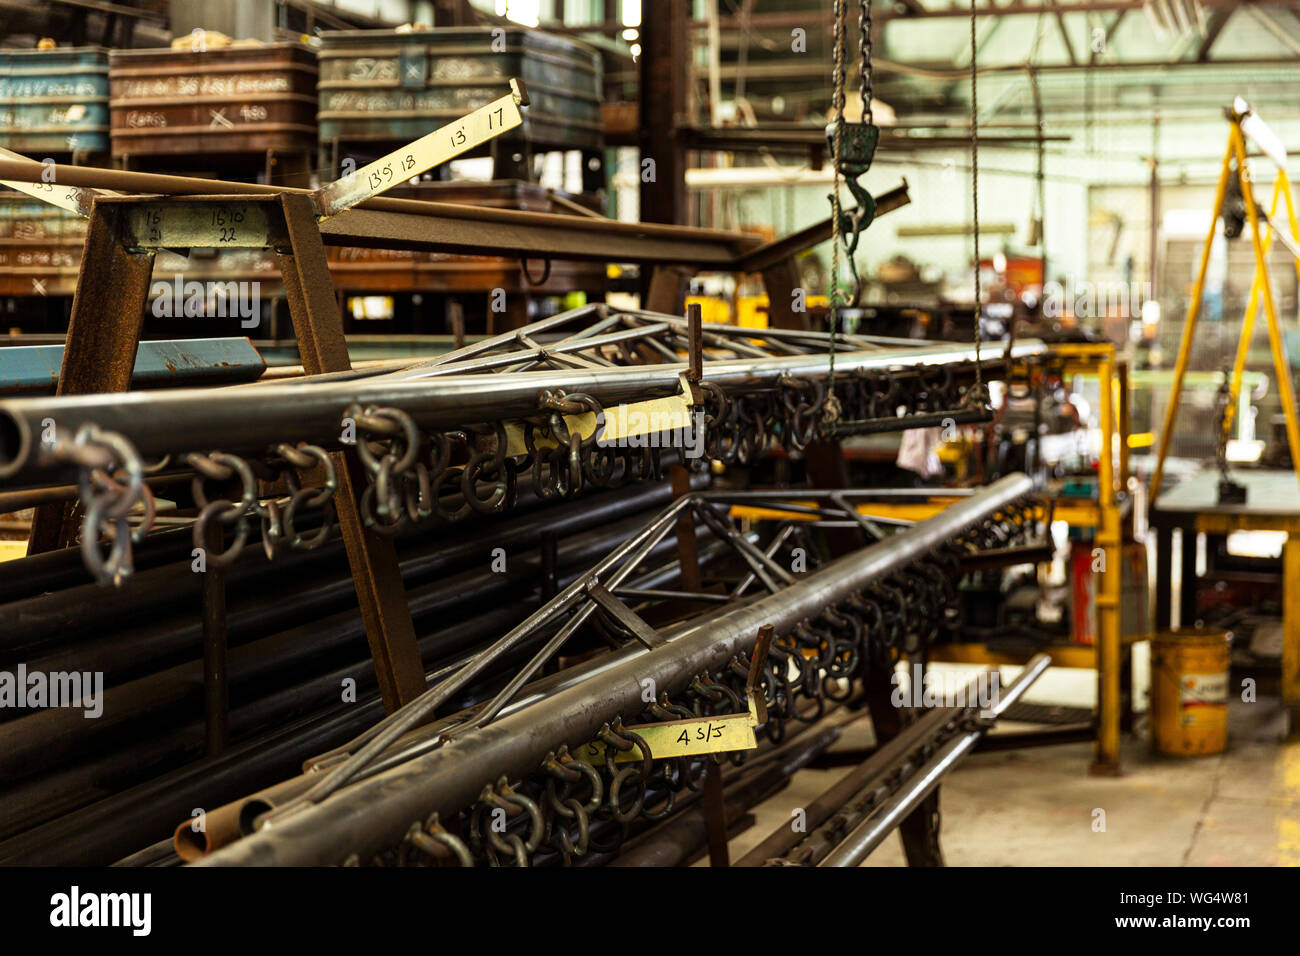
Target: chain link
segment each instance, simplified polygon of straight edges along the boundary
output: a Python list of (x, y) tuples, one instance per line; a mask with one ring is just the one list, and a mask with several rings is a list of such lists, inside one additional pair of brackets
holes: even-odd
[(859, 19), (859, 37), (860, 71), (859, 80), (863, 122), (869, 125), (875, 123), (871, 103), (873, 96), (872, 46), (873, 42), (872, 35), (873, 26), (871, 0), (860, 0)]

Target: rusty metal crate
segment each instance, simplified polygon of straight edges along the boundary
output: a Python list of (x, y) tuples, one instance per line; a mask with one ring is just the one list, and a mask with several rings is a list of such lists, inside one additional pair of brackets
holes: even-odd
[(52, 154), (107, 152), (109, 145), (109, 107), (108, 51), (99, 47), (72, 47), (45, 51), (27, 50), (0, 50), (0, 144), (37, 160)]
[(204, 156), (215, 154), (314, 153), (316, 146), (316, 57), (314, 51), (295, 42), (249, 46), (235, 46), (199, 51), (166, 49), (114, 51), (110, 58), (112, 148), (115, 158), (153, 157)]
[(524, 79), (531, 99), (520, 134), (509, 139), (533, 152), (561, 149), (599, 150), (603, 145), (600, 96), (601, 70), (599, 52), (579, 41), (521, 27), (452, 28), (410, 33), (370, 30), (325, 32), (320, 50), (319, 117), (321, 143), (399, 143), (409, 141), (500, 96), (511, 76)]

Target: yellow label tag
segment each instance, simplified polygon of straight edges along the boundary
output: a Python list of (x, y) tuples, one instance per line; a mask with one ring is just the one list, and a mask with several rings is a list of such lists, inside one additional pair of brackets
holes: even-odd
[(684, 395), (679, 394), (670, 397), (617, 406), (605, 410), (604, 441), (611, 442), (634, 436), (658, 434), (668, 431), (681, 431), (691, 427), (690, 404)]
[[(524, 435), (525, 431), (524, 425), (516, 422), (507, 422), (505, 426), (507, 440), (505, 457), (519, 457), (529, 453)], [(596, 414), (588, 412), (579, 414), (562, 416), (571, 434), (577, 433), (582, 439), (590, 436), (597, 426)], [(558, 444), (548, 430), (534, 428), (534, 448), (541, 450), (554, 449)]]
[[(600, 437), (602, 444), (619, 445), (631, 437), (654, 435), (672, 431), (683, 431), (691, 425), (691, 406), (684, 393), (668, 397), (615, 406), (604, 410), (604, 428)], [(571, 434), (577, 434), (585, 440), (598, 428), (597, 416), (589, 411), (578, 414), (562, 416)], [(506, 457), (518, 457), (528, 453), (524, 435), (524, 426), (517, 423), (506, 423), (507, 438)], [(538, 449), (553, 449), (558, 445), (549, 432), (536, 429), (534, 433), (534, 447)], [(671, 447), (673, 443), (667, 443), (662, 447)]]
[(512, 92), (428, 134), (364, 167), (321, 188), (317, 194), (322, 221), (414, 177), (427, 170), (485, 143), (506, 131), (521, 126), (523, 119), (519, 107), (523, 97), (512, 79)]
[[(654, 760), (751, 749), (758, 747), (754, 729), (768, 720), (765, 700), (759, 688), (760, 677), (767, 660), (774, 632), (771, 625), (762, 625), (752, 654), (745, 687), (746, 713), (652, 723), (623, 728), (643, 738)], [(606, 747), (603, 741), (594, 740), (580, 746), (572, 753), (580, 760), (594, 766), (604, 764)], [(627, 750), (617, 753), (614, 758), (616, 763), (642, 760), (640, 749), (635, 744)]]
[[(639, 725), (625, 728), (641, 737), (649, 748), (654, 759), (666, 759), (757, 748), (751, 714), (735, 714), (706, 718), (700, 718)], [(605, 760), (605, 743), (596, 739), (580, 746), (573, 753), (576, 758), (594, 766), (602, 765)], [(628, 750), (615, 753), (615, 763), (623, 763), (642, 760), (640, 748), (635, 745)]]

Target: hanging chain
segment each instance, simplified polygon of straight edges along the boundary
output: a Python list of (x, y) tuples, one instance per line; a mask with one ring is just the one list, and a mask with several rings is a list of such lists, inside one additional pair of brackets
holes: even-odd
[[(832, 246), (831, 271), (829, 283), (830, 337), (828, 355), (830, 386), (833, 395), (835, 350), (841, 300), (839, 284), (839, 266), (841, 235), (840, 188), (845, 97), (844, 36), (844, 0), (834, 0), (834, 101), (833, 187), (831, 196), (832, 216)], [(827, 420), (833, 420), (835, 416), (835, 407), (826, 409)]]
[(982, 405), (985, 401), (980, 352), (982, 337), (981, 319), (980, 236), (978, 198), (978, 147), (977, 134), (978, 120), (977, 97), (977, 29), (976, 0), (970, 0), (970, 22), (971, 56), (970, 66), (971, 110), (970, 131), (971, 143), (972, 197), (972, 217), (974, 261), (974, 337), (975, 359), (975, 396)]
[(862, 102), (862, 121), (871, 126), (874, 120), (871, 104), (873, 96), (872, 55), (872, 39), (871, 34), (873, 27), (871, 5), (871, 0), (861, 0), (859, 17), (860, 87), (860, 94)]
[[(829, 399), (824, 410), (824, 419), (830, 423), (838, 417), (839, 410), (834, 390), (835, 380), (835, 351), (842, 299), (839, 283), (839, 257), (843, 231), (840, 206), (840, 182), (844, 164), (843, 138), (846, 76), (845, 61), (846, 40), (844, 27), (845, 13), (844, 0), (835, 0), (834, 9), (834, 160), (832, 205), (832, 260), (830, 284), (830, 342), (828, 356)], [(862, 110), (861, 126), (872, 127), (874, 118), (871, 108), (872, 88), (872, 21), (870, 0), (859, 0), (859, 86)], [(853, 258), (858, 232), (863, 226), (861, 205), (854, 217), (852, 243), (848, 249), (849, 265), (855, 282), (854, 303), (860, 293), (860, 284)], [(850, 188), (862, 204), (861, 191), (854, 178), (849, 181)], [(861, 143), (855, 137), (854, 146), (855, 158), (861, 151)], [(870, 160), (869, 152), (866, 162), (855, 176), (864, 171)], [(875, 143), (873, 138), (870, 148), (873, 152)]]

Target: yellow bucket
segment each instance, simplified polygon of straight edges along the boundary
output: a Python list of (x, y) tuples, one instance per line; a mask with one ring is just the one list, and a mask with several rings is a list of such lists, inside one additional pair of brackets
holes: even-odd
[(1209, 755), (1224, 752), (1227, 740), (1227, 701), (1230, 661), (1227, 632), (1219, 630), (1188, 628), (1160, 633), (1151, 641), (1151, 689), (1149, 714), (1153, 745), (1160, 753), (1177, 756)]

